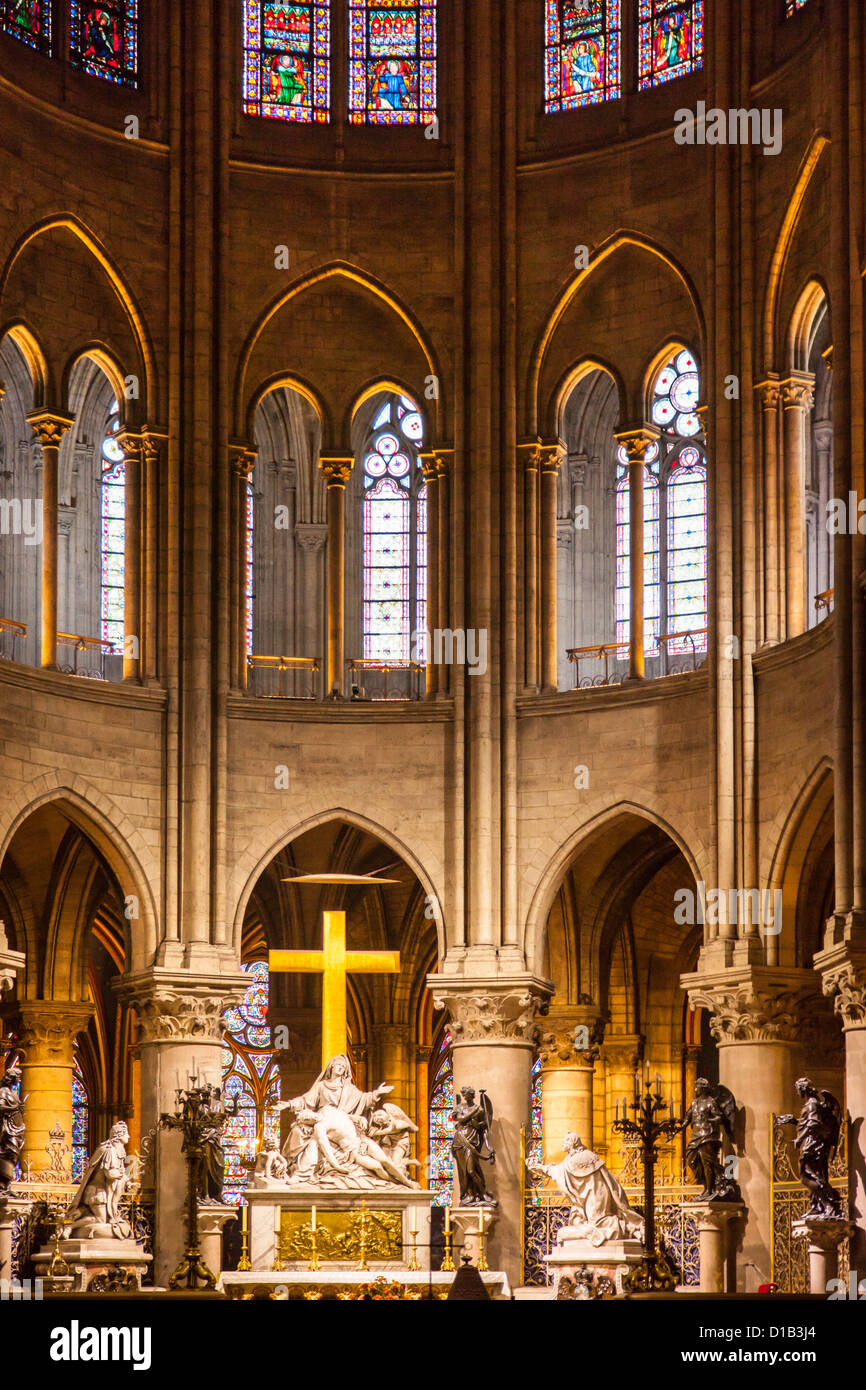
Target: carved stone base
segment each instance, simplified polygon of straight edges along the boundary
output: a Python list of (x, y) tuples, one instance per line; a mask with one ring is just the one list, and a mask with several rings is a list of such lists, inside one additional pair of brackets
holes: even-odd
[(609, 1279), (617, 1294), (623, 1294), (625, 1276), (641, 1262), (645, 1252), (641, 1242), (633, 1240), (611, 1241), (597, 1247), (583, 1239), (567, 1239), (558, 1244), (552, 1253), (544, 1258), (553, 1278), (554, 1298), (558, 1297), (560, 1282), (565, 1275), (577, 1285), (586, 1283), (587, 1275), (592, 1275), (597, 1284), (601, 1279)]
[(73, 1292), (87, 1292), (93, 1280), (101, 1276), (106, 1282), (115, 1283), (120, 1279), (127, 1287), (140, 1289), (143, 1277), (153, 1257), (145, 1252), (134, 1240), (107, 1239), (97, 1240), (67, 1239), (59, 1242), (56, 1258), (54, 1244), (43, 1246), (33, 1258), (37, 1277), (42, 1278), (46, 1289), (51, 1290), (56, 1282), (58, 1289), (69, 1289)]
[(287, 1271), (306, 1271), (313, 1256), (311, 1225), (312, 1209), (315, 1205), (317, 1216), (317, 1257), (321, 1267), (333, 1270), (359, 1268), (360, 1219), (364, 1202), (368, 1215), (366, 1264), (376, 1272), (407, 1269), (412, 1258), (412, 1228), (417, 1229), (417, 1261), (422, 1269), (430, 1269), (430, 1214), (435, 1194), (430, 1191), (374, 1188), (354, 1191), (286, 1188), (281, 1191), (248, 1189), (246, 1195), (250, 1210), (250, 1259), (254, 1272), (274, 1271), (277, 1217), (280, 1213), (280, 1262)]
[(854, 1230), (853, 1224), (843, 1218), (828, 1218), (808, 1215), (792, 1223), (792, 1234), (797, 1238), (809, 1241), (810, 1293), (827, 1296), (829, 1282), (838, 1277), (838, 1258), (839, 1246)]

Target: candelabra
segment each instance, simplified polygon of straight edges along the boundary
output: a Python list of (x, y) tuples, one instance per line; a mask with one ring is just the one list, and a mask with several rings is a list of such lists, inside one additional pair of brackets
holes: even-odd
[(455, 1265), (453, 1259), (453, 1235), (451, 1225), (451, 1207), (446, 1205), (445, 1210), (444, 1241), (445, 1245), (444, 1256), (440, 1268), (442, 1272), (455, 1272)]
[[(674, 1136), (681, 1127), (681, 1122), (673, 1117), (673, 1104), (662, 1099), (660, 1078), (656, 1075), (654, 1091), (649, 1079), (649, 1064), (643, 1094), (636, 1074), (634, 1098), (630, 1106), (623, 1100), (621, 1117), (617, 1101), (617, 1116), (613, 1125), (613, 1131), (636, 1137), (640, 1143), (639, 1153), (644, 1168), (644, 1191), (645, 1253), (641, 1261), (625, 1278), (624, 1286), (628, 1292), (671, 1292), (676, 1288), (677, 1278), (666, 1253), (657, 1249), (655, 1217), (655, 1171), (658, 1154), (657, 1141), (663, 1136)], [(658, 1111), (671, 1109), (671, 1117), (664, 1120), (657, 1119)], [(629, 1107), (635, 1114), (635, 1120), (628, 1118), (626, 1112)]]
[(237, 1268), (239, 1272), (251, 1272), (252, 1266), (249, 1257), (249, 1237), (248, 1216), (249, 1208), (247, 1203), (243, 1203), (241, 1209), (241, 1253)]
[(417, 1239), (419, 1232), (417, 1225), (417, 1214), (414, 1208), (411, 1213), (412, 1227), (409, 1233), (412, 1240), (412, 1248), (411, 1257), (407, 1266), (408, 1270), (412, 1272), (420, 1271), (421, 1267), (417, 1257)]
[(187, 1214), (187, 1241), (183, 1258), (169, 1280), (169, 1289), (184, 1288), (197, 1291), (216, 1288), (216, 1276), (206, 1265), (200, 1250), (198, 1228), (198, 1209), (201, 1169), (205, 1153), (205, 1144), (218, 1135), (227, 1119), (237, 1114), (238, 1105), (236, 1097), (230, 1110), (222, 1106), (220, 1089), (207, 1083), (199, 1084), (198, 1073), (190, 1076), (190, 1090), (177, 1089), (175, 1114), (161, 1114), (159, 1122), (160, 1128), (183, 1131), (182, 1153), (186, 1155), (188, 1187)]

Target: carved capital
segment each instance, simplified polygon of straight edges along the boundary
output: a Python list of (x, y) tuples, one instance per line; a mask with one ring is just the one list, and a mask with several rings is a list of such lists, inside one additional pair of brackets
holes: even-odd
[(322, 550), (326, 543), (328, 535), (328, 528), (326, 524), (306, 522), (298, 522), (295, 527), (295, 540), (301, 550), (314, 553)]
[(660, 431), (652, 426), (642, 426), (636, 429), (626, 430), (615, 434), (617, 445), (626, 451), (628, 467), (644, 465), (649, 450), (658, 442)]
[(831, 966), (822, 972), (822, 987), (824, 995), (832, 1000), (834, 1010), (841, 1022), (844, 1031), (866, 1028), (866, 958), (848, 959)]
[(697, 984), (688, 988), (689, 999), (692, 1010), (703, 1006), (710, 1014), (710, 1032), (719, 1046), (745, 1042), (777, 1042), (794, 1043), (802, 1040), (803, 1030), (808, 1014), (815, 1004), (814, 985), (791, 985), (786, 982), (761, 981), (747, 978), (730, 984), (713, 982), (703, 987)]
[(115, 437), (118, 444), (124, 455), (125, 461), (133, 463), (141, 463), (144, 451), (142, 435), (131, 431), (121, 430)]
[(764, 411), (773, 413), (777, 411), (781, 398), (781, 386), (779, 380), (771, 378), (755, 385), (755, 389)]
[(447, 982), (435, 975), (427, 981), (434, 994), (434, 1008), (447, 1009), (450, 1017), (450, 1029), (454, 1046), (472, 1043), (492, 1043), (536, 1046), (542, 1032), (536, 1018), (547, 997), (545, 983), (530, 977), (509, 985), (504, 982)]
[(24, 971), (26, 963), (26, 957), (24, 952), (10, 950), (4, 923), (0, 920), (0, 993), (10, 989), (14, 986), (18, 974)]
[(352, 471), (354, 459), (350, 457), (332, 457), (322, 456), (319, 461), (319, 467), (325, 478), (328, 488), (338, 488), (345, 489)]
[(561, 441), (555, 441), (541, 444), (539, 450), (539, 465), (543, 475), (558, 475), (561, 467), (567, 456), (567, 451)]
[(797, 409), (805, 412), (810, 411), (814, 403), (814, 377), (806, 375), (792, 377), (781, 383), (781, 396), (784, 410)]
[(243, 482), (248, 482), (252, 476), (258, 457), (257, 451), (244, 444), (237, 443), (229, 446), (229, 455), (230, 465), (235, 475)]
[(73, 419), (48, 410), (30, 413), (26, 417), (42, 448), (59, 448), (64, 436), (74, 423)]
[(72, 1064), (74, 1042), (77, 1035), (86, 1029), (95, 1011), (91, 1004), (68, 1001), (38, 1000), (22, 1002), (19, 1007), (21, 1026), (20, 1042), (26, 1065)]
[(244, 974), (226, 977), (185, 975), (180, 972), (151, 970), (122, 978), (116, 986), (116, 992), (135, 1009), (139, 1028), (138, 1045), (164, 1042), (221, 1041), (223, 1036), (223, 1014), (241, 1002), (250, 982)]
[(538, 1048), (543, 1070), (552, 1070), (562, 1067), (582, 1066), (591, 1068), (599, 1056), (604, 1034), (605, 1023), (596, 1005), (589, 1001), (571, 1006), (553, 1005), (548, 1016), (547, 1029), (542, 1035)]

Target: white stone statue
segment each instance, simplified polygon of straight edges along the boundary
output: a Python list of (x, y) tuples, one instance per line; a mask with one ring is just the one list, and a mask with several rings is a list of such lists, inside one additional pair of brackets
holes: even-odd
[(266, 1189), (274, 1187), (285, 1187), (288, 1176), (288, 1163), (281, 1153), (276, 1139), (271, 1136), (265, 1139), (263, 1147), (257, 1156), (254, 1173), (248, 1185), (254, 1189)]
[(410, 1133), (417, 1128), (399, 1107), (382, 1099), (393, 1087), (384, 1083), (371, 1092), (362, 1092), (353, 1084), (349, 1059), (342, 1054), (332, 1059), (307, 1093), (279, 1105), (291, 1111), (294, 1119), (282, 1151), (288, 1166), (287, 1187), (329, 1188), (349, 1190), (376, 1187), (419, 1187), (410, 1174)]
[(632, 1208), (620, 1183), (609, 1171), (600, 1157), (585, 1146), (579, 1136), (573, 1133), (565, 1135), (563, 1142), (565, 1157), (559, 1164), (527, 1165), (533, 1175), (544, 1175), (552, 1179), (572, 1203), (568, 1225), (560, 1230), (557, 1239), (560, 1246), (571, 1240), (585, 1240), (597, 1248), (608, 1242), (631, 1239), (640, 1241), (644, 1240), (644, 1222), (642, 1216)]
[(85, 1240), (130, 1239), (133, 1233), (129, 1224), (120, 1214), (119, 1203), (131, 1179), (132, 1160), (127, 1157), (126, 1146), (129, 1141), (129, 1132), (125, 1122), (118, 1122), (112, 1128), (109, 1139), (100, 1144), (90, 1159), (78, 1190), (65, 1215), (64, 1238), (72, 1236)]

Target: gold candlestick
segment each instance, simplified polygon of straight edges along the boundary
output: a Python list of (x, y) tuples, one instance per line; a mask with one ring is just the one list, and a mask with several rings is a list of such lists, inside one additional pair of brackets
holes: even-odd
[(309, 1271), (318, 1271), (320, 1267), (318, 1256), (318, 1240), (317, 1211), (314, 1204), (311, 1213), (311, 1258), (308, 1267)]
[(366, 1208), (366, 1201), (362, 1200), (361, 1206), (360, 1223), (360, 1261), (358, 1267), (359, 1271), (364, 1271), (370, 1269), (366, 1259), (367, 1247), (367, 1233), (369, 1218)]
[(417, 1209), (413, 1208), (411, 1211), (410, 1222), (410, 1235), (412, 1239), (412, 1248), (411, 1257), (406, 1268), (413, 1273), (419, 1271), (421, 1267), (417, 1257), (417, 1237), (418, 1233), (417, 1220)]
[(252, 1268), (249, 1255), (248, 1206), (246, 1203), (242, 1203), (241, 1210), (241, 1231), (242, 1247), (241, 1254), (238, 1265), (238, 1272), (250, 1272)]
[(445, 1246), (445, 1253), (442, 1261), (441, 1268), (441, 1272), (455, 1272), (455, 1266), (453, 1260), (453, 1237), (451, 1227), (451, 1210), (450, 1206), (445, 1206), (445, 1226), (444, 1230)]
[(278, 1272), (285, 1270), (285, 1265), (281, 1255), (281, 1210), (278, 1206), (275, 1210), (274, 1249), (274, 1259), (272, 1267), (273, 1271)]
[(478, 1222), (478, 1235), (479, 1247), (478, 1268), (479, 1272), (486, 1272), (490, 1269), (486, 1258), (485, 1247), (486, 1234), (483, 1209), (479, 1209)]

